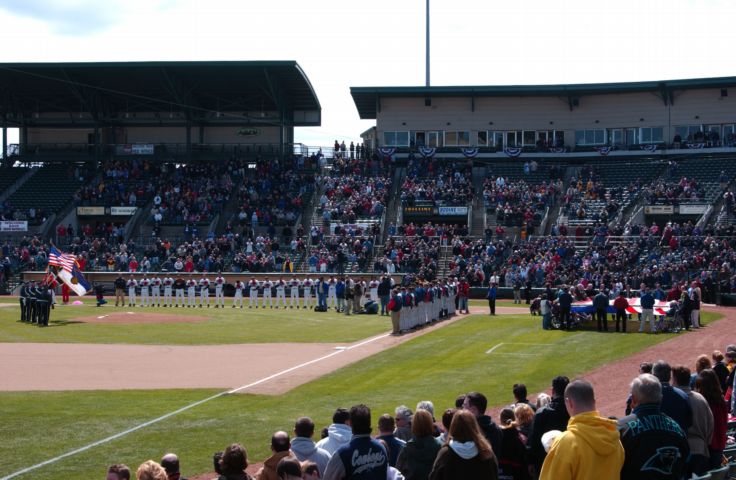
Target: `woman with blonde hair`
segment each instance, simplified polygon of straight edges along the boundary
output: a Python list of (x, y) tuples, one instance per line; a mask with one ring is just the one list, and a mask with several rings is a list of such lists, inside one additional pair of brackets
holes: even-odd
[(422, 409), (418, 409), (413, 417), (411, 429), (412, 431), (412, 437), (407, 443), (397, 458), (396, 467), (407, 480), (427, 480), (436, 458), (438, 452), (441, 446), (440, 442), (434, 436), (434, 424), (432, 416), (427, 410)]
[(534, 412), (528, 404), (521, 403), (516, 405), (514, 409), (514, 413), (516, 418), (516, 424), (526, 446), (531, 435), (534, 418)]
[(466, 410), (461, 410), (454, 415), (450, 427), (447, 441), (440, 449), (429, 477), (430, 480), (452, 480), (459, 479), (498, 480), (498, 464), (492, 448), (481, 432), (476, 419), (472, 413)]
[(136, 480), (167, 480), (167, 475), (165, 469), (161, 465), (156, 462), (152, 460), (148, 460), (139, 466), (136, 472)]

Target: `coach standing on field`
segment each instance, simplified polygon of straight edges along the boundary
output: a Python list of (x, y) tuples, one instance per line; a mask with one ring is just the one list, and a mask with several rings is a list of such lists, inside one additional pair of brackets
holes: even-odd
[(120, 306), (125, 306), (124, 291), (126, 286), (126, 282), (120, 274), (114, 281), (115, 295), (115, 306), (117, 307), (120, 301)]

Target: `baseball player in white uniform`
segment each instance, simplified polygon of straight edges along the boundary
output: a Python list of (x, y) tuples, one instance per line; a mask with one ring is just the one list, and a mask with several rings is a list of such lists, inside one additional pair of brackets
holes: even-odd
[(161, 306), (160, 295), (160, 288), (162, 284), (162, 280), (157, 276), (151, 279), (151, 295), (152, 293), (151, 302), (151, 306), (155, 306), (159, 307)]
[(261, 285), (263, 289), (263, 298), (262, 302), (263, 304), (263, 308), (267, 307), (266, 306), (266, 301), (268, 301), (269, 308), (273, 308), (272, 293), (273, 282), (269, 278), (265, 278)]
[[(253, 277), (248, 283), (249, 293), (249, 308), (254, 308), (252, 307), (258, 308), (258, 296), (259, 282)], [(265, 307), (265, 300), (264, 305)]]
[(369, 282), (369, 290), (370, 298), (373, 302), (378, 303), (379, 299), (378, 298), (378, 290), (379, 282), (375, 278)]
[(286, 284), (281, 277), (276, 284), (276, 308), (279, 308), (279, 302), (281, 301), (284, 309), (287, 307), (286, 302), (285, 292)]
[(290, 291), (290, 308), (299, 308), (299, 293), (300, 281), (294, 277), (289, 281)]
[(225, 280), (222, 276), (220, 272), (218, 272), (218, 276), (216, 277), (214, 282), (215, 284), (215, 308), (222, 307), (220, 308), (225, 308), (224, 295), (224, 290)]
[(304, 280), (303, 284), (304, 294), (303, 292), (304, 300), (304, 309), (311, 308), (311, 298), (312, 288), (315, 284), (312, 279), (308, 277)]
[(187, 288), (188, 308), (192, 308), (196, 307), (196, 289), (197, 281), (190, 276), (186, 283)]
[(245, 287), (244, 283), (239, 280), (235, 281), (235, 291), (232, 308), (235, 308), (237, 304), (242, 310), (243, 306), (243, 291)]
[[(164, 307), (172, 307), (172, 292), (174, 283), (174, 279), (170, 276), (166, 276), (162, 281), (164, 289), (164, 298), (163, 303)], [(183, 303), (183, 290), (181, 290), (182, 305)]]
[(200, 292), (200, 309), (206, 304), (207, 308), (211, 307), (210, 306), (209, 301), (209, 291), (210, 281), (205, 275), (199, 280)]
[(334, 277), (330, 278), (328, 286), (328, 294), (327, 303), (329, 309), (331, 307), (337, 310), (337, 305), (336, 286), (337, 282)]
[(139, 283), (141, 295), (141, 302), (139, 306), (144, 307), (148, 306), (149, 290), (150, 280), (145, 273)]
[(138, 283), (132, 275), (131, 275), (129, 279), (126, 284), (128, 289), (128, 307), (132, 307), (136, 305), (136, 288), (138, 285)]

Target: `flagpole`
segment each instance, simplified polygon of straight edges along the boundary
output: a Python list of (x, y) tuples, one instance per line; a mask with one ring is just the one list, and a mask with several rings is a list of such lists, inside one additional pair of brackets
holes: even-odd
[(425, 61), (426, 69), (426, 87), (430, 87), (430, 0), (426, 0), (426, 57)]

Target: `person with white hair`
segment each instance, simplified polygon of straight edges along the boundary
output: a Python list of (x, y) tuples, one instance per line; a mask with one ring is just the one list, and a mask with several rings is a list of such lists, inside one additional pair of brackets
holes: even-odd
[(619, 477), (631, 480), (658, 478), (680, 479), (685, 471), (686, 462), (690, 452), (686, 434), (674, 419), (662, 412), (663, 388), (659, 378), (647, 373), (638, 375), (631, 383), (631, 392), (633, 413), (618, 421), (622, 442), (625, 452), (625, 460)]

